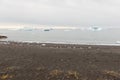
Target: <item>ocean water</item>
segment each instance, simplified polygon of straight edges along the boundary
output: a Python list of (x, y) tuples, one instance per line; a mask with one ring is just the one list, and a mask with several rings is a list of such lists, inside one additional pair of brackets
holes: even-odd
[(14, 29), (16, 30), (8, 29), (0, 29), (0, 34), (3, 35), (4, 35), (8, 36), (8, 38), (1, 41), (13, 41), (32, 42), (49, 43), (57, 43), (74, 44), (107, 44), (109, 45), (114, 44), (118, 44), (119, 46), (120, 42), (120, 28), (105, 28), (104, 30), (104, 28), (100, 30), (93, 30), (89, 28), (83, 29), (85, 28), (81, 28), (77, 29), (78, 28), (74, 29), (37, 29), (39, 30), (35, 29)]

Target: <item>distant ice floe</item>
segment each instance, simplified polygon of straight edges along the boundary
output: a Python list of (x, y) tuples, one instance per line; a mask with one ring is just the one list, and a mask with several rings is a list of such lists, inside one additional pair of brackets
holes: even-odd
[(69, 31), (67, 30), (71, 31), (69, 30), (79, 29), (75, 27), (49, 27), (43, 26), (41, 27), (23, 27), (16, 29), (9, 29), (11, 30), (15, 30), (24, 31), (28, 31), (41, 30), (45, 31), (58, 30), (62, 30)]
[(36, 30), (35, 27), (24, 27), (17, 30), (26, 31), (31, 31)]
[(85, 30), (98, 31), (102, 30), (102, 28), (97, 26), (88, 27), (80, 26), (75, 27), (77, 26), (59, 26), (49, 25), (51, 26), (47, 25), (19, 25), (17, 26), (12, 26), (8, 27), (10, 26), (6, 27), (0, 27), (0, 29), (14, 30), (17, 31), (15, 30), (20, 31), (33, 31), (40, 30), (45, 31), (58, 30), (69, 31), (76, 30), (80, 30), (84, 31)]

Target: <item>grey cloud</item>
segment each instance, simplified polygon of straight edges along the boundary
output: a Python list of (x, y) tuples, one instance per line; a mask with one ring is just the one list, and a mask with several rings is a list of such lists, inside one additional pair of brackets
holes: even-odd
[(102, 25), (107, 26), (105, 25), (119, 26), (120, 16), (120, 1), (118, 0), (0, 0), (0, 22), (7, 22), (24, 23), (30, 23), (43, 24), (50, 25), (48, 24), (59, 25), (81, 25), (85, 26), (90, 25)]

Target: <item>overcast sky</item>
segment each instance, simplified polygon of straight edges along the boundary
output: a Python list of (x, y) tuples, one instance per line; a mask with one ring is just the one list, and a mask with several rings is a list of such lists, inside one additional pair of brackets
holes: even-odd
[(0, 0), (0, 23), (21, 23), (34, 24), (51, 25), (60, 25), (83, 26), (95, 25), (98, 26), (120, 26), (120, 0)]

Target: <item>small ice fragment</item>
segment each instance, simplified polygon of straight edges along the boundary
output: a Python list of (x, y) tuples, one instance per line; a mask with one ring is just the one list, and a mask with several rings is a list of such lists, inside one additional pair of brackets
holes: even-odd
[(46, 44), (41, 44), (42, 46), (46, 46)]

